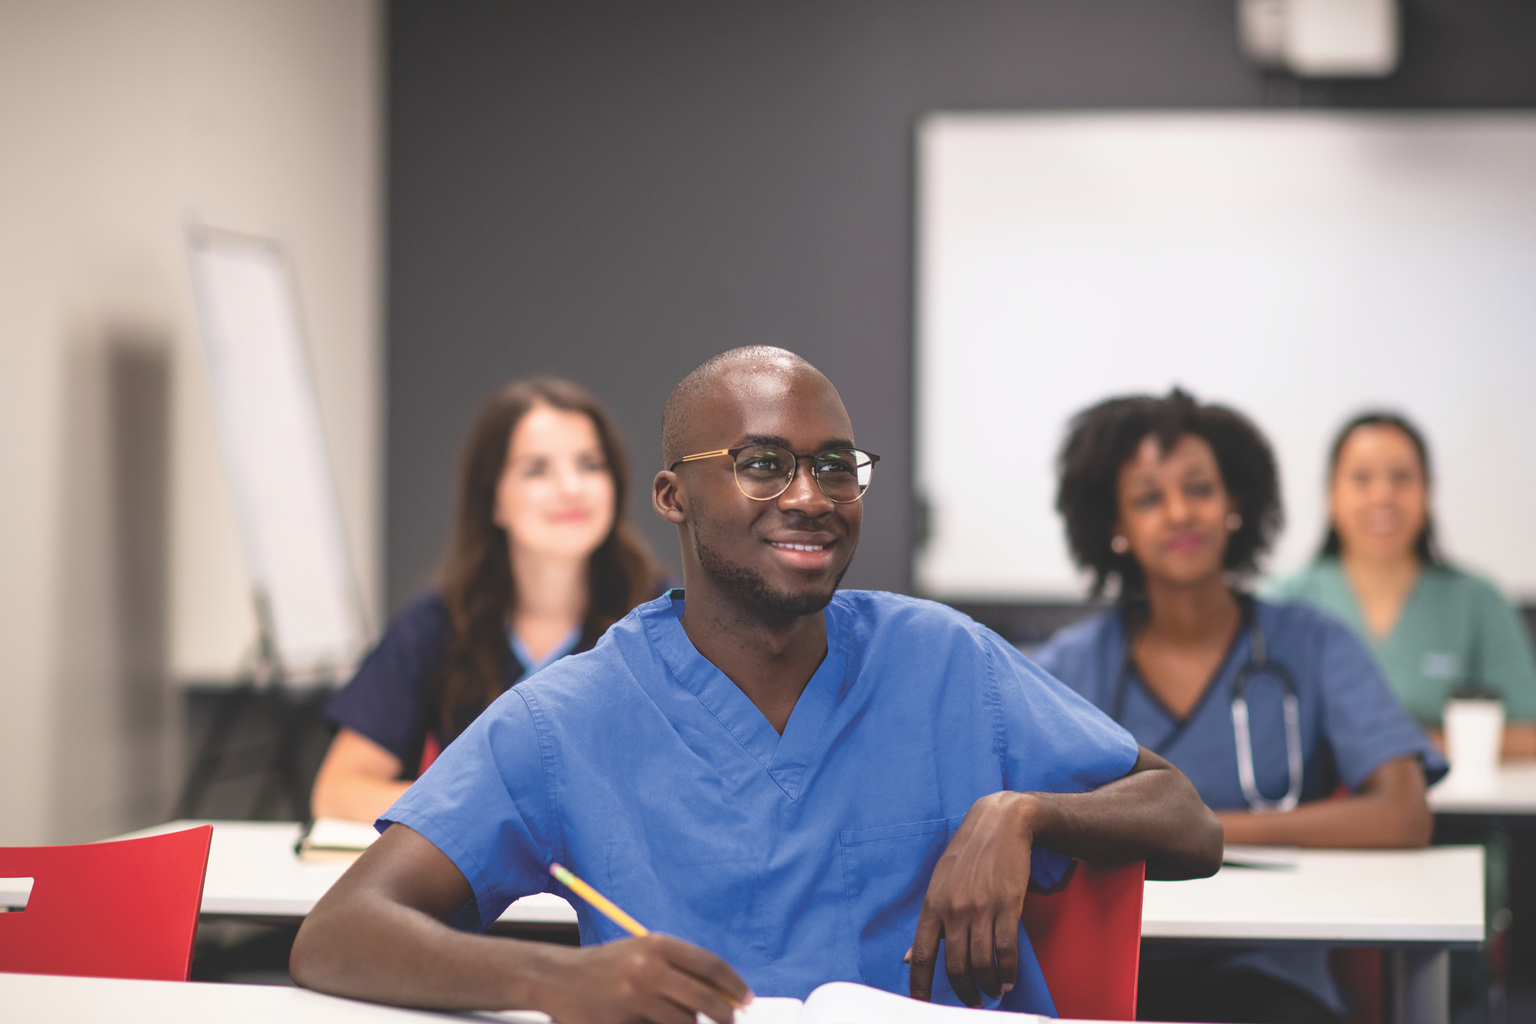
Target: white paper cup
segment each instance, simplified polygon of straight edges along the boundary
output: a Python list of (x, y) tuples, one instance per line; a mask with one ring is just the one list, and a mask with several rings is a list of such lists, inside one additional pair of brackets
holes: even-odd
[(1499, 760), (1504, 722), (1504, 710), (1501, 701), (1486, 699), (1453, 699), (1447, 702), (1444, 712), (1444, 729), (1451, 769), (1448, 780), (1465, 787), (1489, 788), (1493, 785)]

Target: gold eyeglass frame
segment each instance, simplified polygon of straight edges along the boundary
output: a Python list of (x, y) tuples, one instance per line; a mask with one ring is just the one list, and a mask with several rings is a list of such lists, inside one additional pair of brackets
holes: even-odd
[[(839, 504), (848, 504), (860, 501), (869, 488), (867, 483), (855, 498), (841, 501), (830, 496), (821, 485), (814, 461), (822, 452), (804, 455), (797, 454), (780, 445), (753, 444), (699, 453), (680, 458), (668, 467), (669, 472), (684, 463), (722, 456), (729, 456), (734, 460), (739, 453), (749, 448), (761, 447), (782, 449), (794, 458), (793, 468), (782, 489), (770, 496), (760, 498), (750, 494), (742, 486), (733, 461), (733, 478), (740, 492), (751, 501), (774, 501), (789, 489), (798, 473), (798, 465), (803, 458), (812, 460), (812, 477), (821, 493), (830, 501)], [(831, 448), (824, 451), (852, 451), (867, 457), (871, 467), (880, 460), (880, 456), (855, 448)]]

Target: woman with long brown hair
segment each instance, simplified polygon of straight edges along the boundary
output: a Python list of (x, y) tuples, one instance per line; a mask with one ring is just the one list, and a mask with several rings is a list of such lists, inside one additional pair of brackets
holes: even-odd
[(629, 468), (622, 442), (609, 416), (587, 391), (568, 381), (544, 379), (509, 384), (479, 410), (462, 457), (457, 513), (438, 588), (409, 602), (397, 615), (349, 684), (331, 697), (325, 715), (339, 728), (316, 779), (311, 801), (314, 815), (371, 821), (386, 810), (418, 774), (500, 694), (559, 657), (591, 648), (611, 624), (657, 593), (659, 575), (642, 541), (624, 517)]

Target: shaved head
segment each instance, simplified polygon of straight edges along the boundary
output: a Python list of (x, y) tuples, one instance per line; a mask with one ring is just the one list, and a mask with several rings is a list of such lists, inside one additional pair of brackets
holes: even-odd
[[(653, 509), (679, 528), (684, 580), (691, 601), (732, 610), (735, 621), (786, 624), (819, 613), (829, 602), (854, 554), (862, 520), (862, 497), (835, 503), (824, 491), (813, 460), (821, 453), (855, 446), (849, 415), (832, 383), (804, 359), (779, 347), (756, 346), (733, 349), (707, 361), (676, 386), (666, 405), (663, 429), (663, 466), (653, 482)], [(751, 465), (794, 457), (783, 491), (771, 498), (756, 498), (741, 487), (736, 459), (718, 458), (723, 449), (761, 447)], [(801, 472), (801, 460), (811, 460), (811, 466)], [(694, 454), (712, 457), (683, 462)]]
[(713, 357), (688, 374), (671, 392), (664, 411), (662, 435), (662, 466), (667, 468), (686, 455), (717, 447), (724, 442), (718, 438), (701, 436), (701, 411), (723, 400), (746, 398), (758, 386), (781, 387), (796, 378), (811, 376), (831, 387), (830, 381), (805, 359), (787, 350), (771, 346), (747, 346), (730, 350)]

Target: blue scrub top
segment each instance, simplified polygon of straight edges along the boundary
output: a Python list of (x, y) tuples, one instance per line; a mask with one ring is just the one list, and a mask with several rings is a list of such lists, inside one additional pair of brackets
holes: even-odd
[[(1303, 755), (1302, 801), (1329, 797), (1341, 782), (1353, 792), (1382, 764), (1405, 755), (1418, 757), (1429, 782), (1437, 781), (1448, 769), (1443, 758), (1393, 695), (1368, 651), (1344, 624), (1312, 608), (1254, 600), (1252, 609), (1271, 660), (1286, 666), (1298, 695)], [(1121, 612), (1111, 609), (1061, 631), (1033, 654), (1040, 665), (1110, 714), (1124, 668), (1124, 704), (1119, 721), (1144, 746), (1162, 755), (1187, 775), (1207, 805), (1216, 810), (1243, 810), (1249, 807), (1240, 787), (1231, 707), (1234, 677), (1252, 660), (1249, 629), (1245, 621), (1207, 689), (1183, 724), (1157, 699), (1126, 660), (1127, 637)], [(1255, 775), (1260, 794), (1271, 801), (1287, 793), (1289, 779), (1280, 682), (1269, 673), (1253, 676), (1246, 686)], [(1340, 1014), (1345, 1010), (1326, 967), (1326, 950), (1271, 950), (1234, 953), (1227, 966), (1256, 969), (1308, 991)], [(1190, 954), (1160, 948), (1149, 959)]]
[[(682, 627), (683, 593), (674, 591), (633, 611), (588, 652), (564, 659), (499, 698), (377, 823), (401, 822), (423, 835), (455, 862), (474, 890), (459, 922), (484, 927), (517, 897), (542, 891), (567, 892), (547, 875), (548, 863), (559, 860), (647, 926), (682, 937), (722, 956), (761, 995), (803, 997), (825, 981), (850, 980), (905, 994), (909, 971), (903, 962), (934, 865), (975, 799), (1001, 790), (1079, 792), (1121, 778), (1139, 753), (1130, 735), (983, 626), (941, 605), (879, 592), (839, 592), (825, 611), (829, 647), (780, 736), (741, 690), (693, 647)], [(1052, 1012), (1053, 1006), (1022, 928), (1018, 985), (1001, 1000), (1005, 1009)], [(619, 928), (574, 897), (584, 945), (623, 936)], [(1045, 887), (1059, 880), (1068, 858), (1037, 848), (1030, 879)], [(957, 1003), (941, 967), (935, 974), (934, 1001)]]

